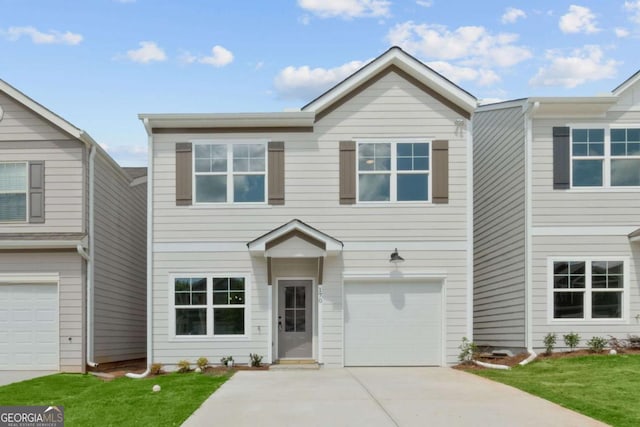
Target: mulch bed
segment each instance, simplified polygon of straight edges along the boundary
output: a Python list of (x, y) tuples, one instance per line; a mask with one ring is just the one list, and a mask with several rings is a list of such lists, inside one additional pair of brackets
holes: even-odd
[[(599, 354), (604, 356), (609, 355), (609, 349), (606, 349), (599, 353), (592, 352), (587, 349), (579, 349), (574, 351), (558, 352), (554, 352), (549, 355), (545, 354), (544, 352), (538, 353), (536, 360), (557, 359), (571, 357), (575, 357), (593, 355)], [(521, 361), (526, 359), (529, 355), (526, 353), (521, 353), (510, 357), (495, 357), (481, 356), (475, 359), (482, 362), (513, 367), (518, 365)], [(490, 369), (471, 363), (462, 363), (452, 367), (455, 369), (464, 370), (479, 370)], [(619, 351), (618, 354), (640, 354), (640, 349), (636, 348), (628, 348), (623, 351)]]

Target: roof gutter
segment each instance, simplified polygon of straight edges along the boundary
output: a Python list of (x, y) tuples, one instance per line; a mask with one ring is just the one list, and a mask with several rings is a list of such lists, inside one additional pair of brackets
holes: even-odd
[(147, 192), (147, 369), (142, 373), (138, 374), (130, 372), (125, 374), (128, 378), (139, 379), (146, 377), (151, 371), (151, 366), (153, 362), (153, 292), (152, 284), (153, 282), (153, 259), (152, 255), (153, 227), (153, 217), (152, 213), (153, 199), (153, 135), (151, 126), (148, 118), (143, 118), (143, 123), (148, 136), (148, 164), (147, 175), (148, 179)]

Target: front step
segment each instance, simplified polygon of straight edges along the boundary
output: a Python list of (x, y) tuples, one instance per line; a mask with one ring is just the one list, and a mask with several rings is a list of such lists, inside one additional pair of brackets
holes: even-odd
[(283, 370), (300, 369), (304, 370), (309, 369), (319, 369), (320, 365), (314, 360), (310, 359), (284, 359), (282, 360), (277, 360), (274, 364), (270, 365), (270, 370)]

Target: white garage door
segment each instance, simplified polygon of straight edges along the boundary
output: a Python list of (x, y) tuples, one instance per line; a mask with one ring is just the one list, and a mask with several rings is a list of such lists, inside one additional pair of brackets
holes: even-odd
[(345, 284), (345, 366), (437, 366), (441, 364), (442, 342), (442, 293), (441, 284), (437, 283), (351, 283)]
[(58, 307), (57, 286), (46, 284), (0, 284), (0, 370), (58, 370)]

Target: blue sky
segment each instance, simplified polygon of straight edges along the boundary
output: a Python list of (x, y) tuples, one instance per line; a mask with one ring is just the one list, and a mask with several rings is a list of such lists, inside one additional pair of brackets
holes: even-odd
[(639, 69), (640, 0), (540, 1), (372, 0), (259, 0), (249, 1), (201, 0), (0, 0), (0, 78), (94, 136), (122, 166), (146, 165), (146, 135), (136, 115), (142, 113), (283, 111), (300, 107), (393, 45), (398, 45), (481, 99), (491, 101), (530, 96), (581, 96), (607, 93)]

